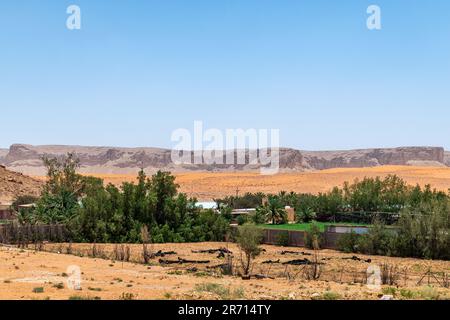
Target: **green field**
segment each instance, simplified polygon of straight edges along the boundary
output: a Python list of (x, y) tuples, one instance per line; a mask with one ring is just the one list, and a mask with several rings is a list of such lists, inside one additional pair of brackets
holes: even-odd
[[(299, 231), (305, 231), (310, 230), (312, 223), (302, 223), (300, 224), (291, 224), (275, 225), (267, 224), (263, 225), (259, 225), (259, 227), (266, 229), (284, 230)], [(349, 226), (370, 226), (365, 224), (349, 223), (330, 223), (316, 222), (315, 224), (319, 227), (322, 232), (324, 232), (325, 231), (327, 226), (337, 225), (344, 226), (342, 225)]]

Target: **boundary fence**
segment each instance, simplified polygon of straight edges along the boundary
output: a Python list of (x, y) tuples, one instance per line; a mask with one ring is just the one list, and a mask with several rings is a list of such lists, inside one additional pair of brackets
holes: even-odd
[[(279, 240), (287, 235), (287, 245), (294, 247), (306, 247), (306, 241), (307, 232), (303, 231), (282, 230), (268, 229), (264, 229), (263, 240), (263, 244), (275, 245), (279, 244)], [(345, 235), (344, 233), (331, 232), (327, 231), (322, 233), (321, 248), (326, 249), (338, 249), (338, 242), (341, 237)]]
[(11, 223), (0, 225), (0, 243), (7, 244), (15, 244), (19, 245), (23, 244), (36, 243), (45, 241), (52, 242), (65, 242), (69, 240), (69, 233), (65, 225), (60, 224), (50, 225), (22, 225)]

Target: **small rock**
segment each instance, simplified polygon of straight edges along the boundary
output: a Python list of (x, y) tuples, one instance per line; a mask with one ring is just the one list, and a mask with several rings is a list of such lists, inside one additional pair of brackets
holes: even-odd
[(394, 296), (390, 295), (384, 295), (379, 299), (385, 301), (389, 301), (394, 300)]
[(316, 299), (322, 296), (318, 293), (315, 293), (311, 295), (311, 299)]

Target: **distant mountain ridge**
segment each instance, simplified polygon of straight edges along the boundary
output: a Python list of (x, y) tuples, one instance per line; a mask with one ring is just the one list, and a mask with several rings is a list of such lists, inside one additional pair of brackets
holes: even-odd
[[(171, 150), (159, 148), (135, 148), (68, 146), (60, 145), (36, 146), (21, 144), (14, 144), (8, 149), (0, 149), (0, 164), (5, 165), (8, 169), (31, 175), (45, 175), (45, 169), (41, 160), (43, 156), (56, 157), (61, 157), (70, 152), (75, 153), (81, 162), (81, 172), (86, 173), (123, 174), (132, 174), (143, 168), (150, 172), (162, 169), (175, 172), (194, 171), (249, 171), (259, 169), (259, 165), (217, 165), (197, 164), (177, 166), (171, 161)], [(339, 151), (304, 151), (287, 148), (280, 148), (280, 171), (306, 171), (336, 168), (371, 167), (386, 165), (411, 165), (450, 166), (450, 153), (439, 147), (402, 147), (398, 148), (386, 148)]]

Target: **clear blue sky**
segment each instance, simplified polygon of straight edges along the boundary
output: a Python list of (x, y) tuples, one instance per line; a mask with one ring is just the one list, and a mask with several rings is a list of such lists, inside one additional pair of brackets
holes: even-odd
[[(202, 120), (207, 128), (280, 128), (281, 145), (309, 150), (419, 145), (450, 146), (450, 0), (347, 0), (343, 1), (321, 0), (157, 0), (138, 1), (88, 0), (57, 1), (51, 0), (1, 0), (0, 5), (0, 147), (8, 147), (11, 143), (171, 147), (170, 134), (176, 128), (193, 128), (193, 120)], [(80, 5), (82, 12), (82, 31), (69, 31), (66, 27), (66, 8), (71, 4)], [(366, 9), (372, 3), (382, 8), (382, 31), (369, 31), (366, 27)]]

